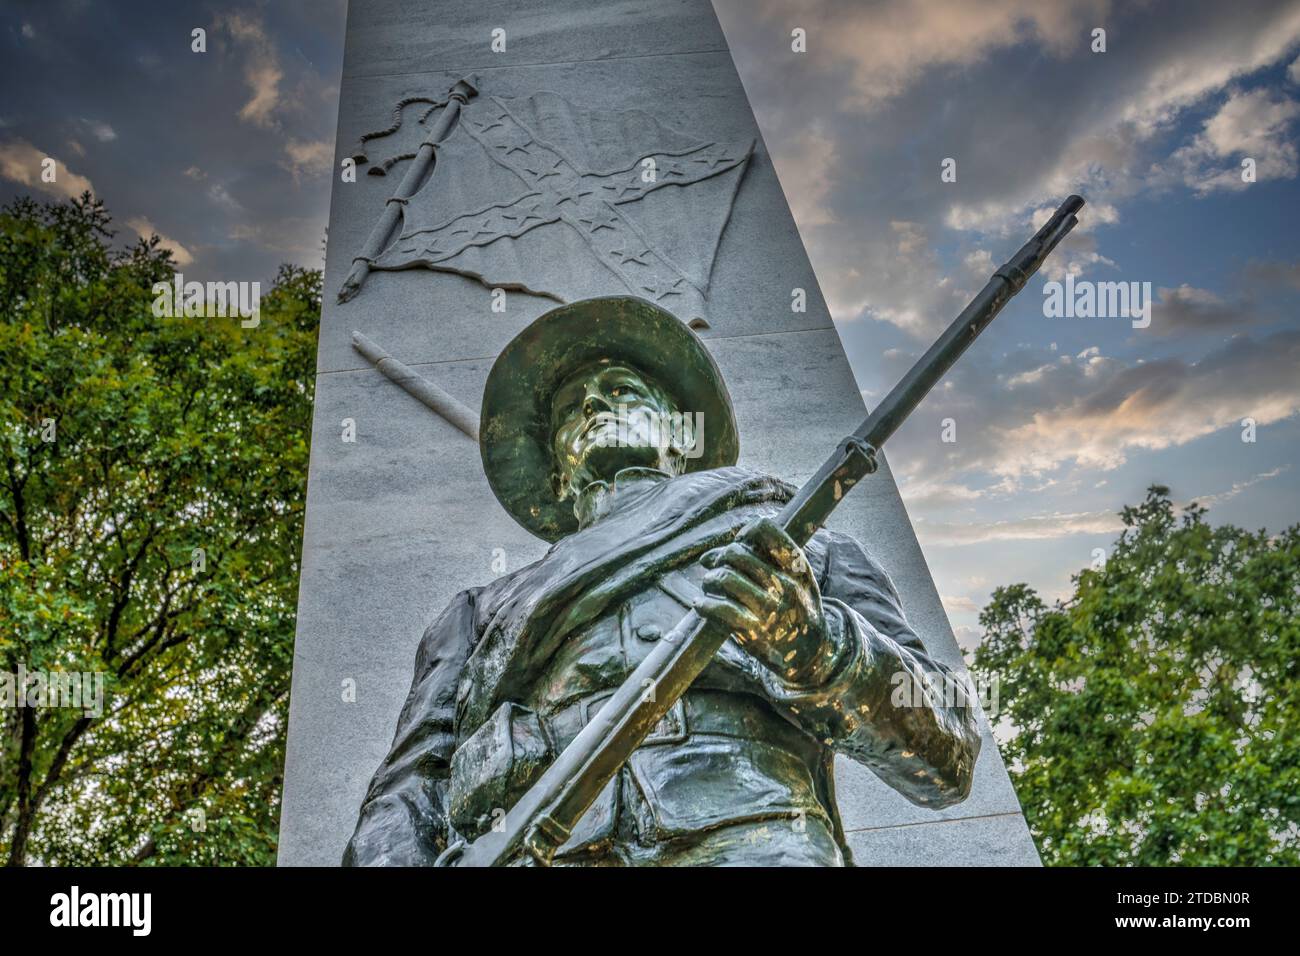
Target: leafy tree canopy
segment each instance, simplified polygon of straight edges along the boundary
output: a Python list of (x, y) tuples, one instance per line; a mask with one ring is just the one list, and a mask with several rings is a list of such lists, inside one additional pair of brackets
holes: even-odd
[(1204, 509), (1193, 504), (1178, 516), (1166, 488), (1154, 486), (1141, 505), (1123, 510), (1124, 529), (1102, 567), (1079, 573), (1072, 598), (1050, 608), (1024, 583), (998, 589), (980, 616), (986, 634), (973, 665), (983, 680), (998, 680), (1006, 737), (1002, 750), (1044, 862), (1072, 865), (1300, 865), (1300, 625), (1300, 525), (1273, 536), (1207, 523)]
[(103, 715), (68, 707), (11, 706), (0, 709), (0, 858), (11, 864), (268, 864), (274, 860), (300, 546), (321, 278), (319, 272), (284, 266), (261, 300), (260, 325), (244, 329), (236, 318), (155, 318), (153, 284), (173, 280), (174, 263), (155, 237), (122, 250), (114, 245), (109, 213), (88, 195), (72, 202), (40, 205), (23, 198), (0, 210), (0, 674), (30, 672), (103, 674)]

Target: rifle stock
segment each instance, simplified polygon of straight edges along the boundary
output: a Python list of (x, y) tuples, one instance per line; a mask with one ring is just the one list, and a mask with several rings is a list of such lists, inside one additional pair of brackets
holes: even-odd
[[(729, 635), (691, 611), (664, 637), (528, 791), (489, 832), (469, 844), (455, 843), (439, 858), (439, 865), (478, 866), (503, 865), (517, 856), (521, 848), (542, 864), (547, 866), (584, 813), (618, 769), (714, 657)], [(993, 275), (983, 289), (851, 436), (847, 437), (779, 513), (778, 524), (801, 546), (807, 542), (857, 481), (876, 470), (876, 452), (990, 322), (1035, 273), (1054, 248), (1077, 223), (1075, 214), (1084, 204), (1082, 197), (1070, 195), (1038, 233)]]

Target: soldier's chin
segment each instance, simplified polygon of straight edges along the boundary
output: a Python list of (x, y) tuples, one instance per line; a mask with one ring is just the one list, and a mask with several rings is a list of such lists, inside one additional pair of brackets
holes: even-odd
[(660, 467), (660, 455), (658, 447), (648, 446), (609, 445), (605, 446), (594, 445), (589, 447), (584, 456), (585, 472), (594, 480), (612, 481), (617, 472), (629, 467)]

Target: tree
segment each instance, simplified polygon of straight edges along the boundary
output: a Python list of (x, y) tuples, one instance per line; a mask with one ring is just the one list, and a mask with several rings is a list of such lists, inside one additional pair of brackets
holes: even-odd
[(1165, 487), (1153, 486), (1142, 504), (1121, 512), (1125, 527), (1103, 566), (1076, 574), (1074, 596), (1050, 608), (1024, 583), (998, 589), (980, 617), (986, 635), (973, 660), (980, 678), (998, 683), (1012, 779), (1045, 862), (1072, 865), (1245, 865), (1300, 864), (1300, 631), (1296, 613), (1300, 595), (1300, 525), (1273, 536), (1207, 523), (1205, 510), (1193, 503), (1178, 516)]
[(0, 210), (0, 673), (72, 674), (101, 675), (104, 690), (102, 714), (83, 707), (14, 705), (0, 710), (0, 856), (10, 864), (269, 864), (274, 860), (301, 536), (321, 274), (284, 265), (261, 303), (259, 326), (243, 329), (238, 318), (156, 318), (153, 285), (174, 278), (172, 258), (155, 237), (115, 250), (109, 213), (88, 195), (68, 203), (40, 205), (22, 198)]

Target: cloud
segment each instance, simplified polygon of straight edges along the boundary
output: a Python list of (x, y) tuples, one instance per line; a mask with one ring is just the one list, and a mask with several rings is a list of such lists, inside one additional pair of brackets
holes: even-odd
[[(0, 143), (0, 177), (30, 188), (62, 198), (74, 198), (86, 191), (96, 192), (89, 179), (74, 172), (65, 164), (22, 139), (16, 139)], [(43, 164), (47, 158), (55, 160), (55, 182), (45, 182), (42, 176)]]
[(1239, 159), (1254, 159), (1256, 181), (1295, 178), (1297, 171), (1297, 149), (1289, 134), (1292, 123), (1300, 113), (1300, 103), (1262, 88), (1231, 94), (1216, 113), (1205, 122), (1202, 130), (1191, 142), (1172, 153), (1166, 162), (1152, 167), (1155, 180), (1174, 180), (1202, 196), (1221, 189), (1241, 190), (1252, 184), (1243, 180), (1243, 171)]
[(1211, 291), (1183, 284), (1176, 288), (1159, 288), (1152, 312), (1153, 318), (1151, 330), (1160, 335), (1206, 332), (1238, 331), (1260, 320), (1260, 316), (1250, 299), (1241, 298), (1230, 301)]
[(786, 146), (791, 161), (801, 170), (801, 175), (789, 183), (785, 191), (793, 216), (803, 230), (835, 222), (835, 217), (826, 202), (832, 186), (830, 175), (836, 161), (836, 143), (832, 136), (814, 125), (793, 144)]
[[(213, 203), (231, 212), (243, 212), (243, 207), (229, 192), (222, 183), (214, 183), (207, 189), (207, 194)], [(205, 174), (198, 178), (207, 178)]]
[(93, 138), (102, 143), (110, 142), (117, 139), (117, 134), (111, 125), (104, 121), (84, 118), (76, 119), (76, 126), (85, 131)]
[[(833, 256), (838, 267), (818, 272), (831, 314), (840, 322), (867, 318), (888, 322), (924, 342), (938, 335), (985, 284), (1001, 261), (986, 245), (970, 249), (960, 255), (958, 268), (949, 267), (936, 251), (937, 239), (934, 229), (919, 221), (891, 220), (888, 229), (857, 237), (852, 244), (819, 247), (819, 259)], [(1079, 276), (1095, 267), (1116, 268), (1114, 261), (1096, 252), (1095, 239), (1086, 233), (1080, 236), (1073, 235), (1060, 245), (1044, 272), (1045, 278), (1063, 278), (1067, 271)], [(999, 257), (1006, 257), (1013, 250), (998, 243)], [(1041, 217), (1044, 223), (1055, 207)], [(1024, 238), (1031, 232), (1026, 226)]]
[(1275, 283), (1290, 286), (1300, 290), (1300, 261), (1287, 263), (1272, 261), (1253, 262), (1246, 269), (1247, 277), (1255, 281), (1265, 283)]
[(1202, 18), (1201, 11), (1171, 31), (1180, 41), (1168, 57), (1154, 64), (1121, 116), (1124, 120), (1135, 123), (1143, 132), (1152, 132), (1171, 123), (1180, 111), (1199, 102), (1209, 95), (1224, 88), (1232, 81), (1280, 61), (1300, 40), (1300, 8), (1293, 3), (1262, 4), (1251, 17), (1241, 17), (1233, 10), (1220, 4), (1205, 8), (1209, 18)]
[(969, 504), (980, 500), (985, 495), (979, 490), (971, 488), (959, 482), (937, 479), (931, 476), (901, 475), (900, 490), (910, 507), (914, 509), (930, 509)]
[(226, 30), (236, 45), (244, 51), (243, 76), (251, 91), (251, 97), (238, 111), (238, 118), (257, 127), (271, 129), (280, 126), (274, 115), (280, 104), (280, 84), (284, 77), (275, 46), (259, 18), (241, 13), (231, 13), (219, 18), (218, 24)]
[[(1118, 89), (1071, 130), (1060, 148), (1045, 152), (1054, 158), (1020, 181), (1017, 188), (978, 204), (956, 205), (948, 217), (950, 226), (1002, 233), (1022, 221), (1023, 211), (1038, 197), (1080, 192), (1093, 200), (1115, 201), (1178, 182), (1202, 195), (1221, 188), (1244, 189), (1240, 165), (1224, 169), (1227, 157), (1248, 155), (1256, 160), (1258, 180), (1295, 177), (1296, 171), (1295, 146), (1286, 138), (1286, 128), (1295, 115), (1296, 103), (1263, 90), (1232, 93), (1193, 140), (1143, 170), (1141, 155), (1188, 110), (1226, 88), (1230, 83), (1278, 61), (1300, 40), (1300, 5), (1285, 5), (1244, 22), (1202, 23), (1196, 32), (1174, 33), (1179, 41), (1143, 61), (1147, 66), (1124, 91)], [(1212, 50), (1205, 48), (1209, 37), (1216, 37)]]
[[(1045, 491), (1060, 483), (1057, 495), (1125, 464), (1134, 452), (1178, 447), (1222, 429), (1237, 429), (1248, 416), (1261, 427), (1300, 413), (1300, 331), (1289, 329), (1256, 340), (1241, 334), (1193, 362), (1173, 358), (1128, 362), (1089, 347), (1075, 355), (1061, 355), (1042, 348), (1021, 348), (1000, 359), (958, 363), (947, 377), (952, 386), (934, 392), (891, 440), (889, 460), (912, 514), (924, 516)], [(956, 421), (956, 443), (944, 443), (935, 422), (950, 416)], [(927, 541), (935, 526), (918, 520), (918, 530)], [(910, 361), (902, 355), (893, 364), (904, 368)], [(959, 533), (948, 528), (945, 541)]]
[(1258, 341), (1240, 336), (1193, 365), (1174, 358), (1128, 365), (1112, 362), (1086, 392), (1075, 399), (1035, 413), (1028, 422), (1005, 430), (996, 442), (1001, 452), (987, 464), (993, 473), (1012, 478), (1042, 474), (1070, 461), (1085, 468), (1113, 469), (1124, 463), (1129, 452), (1139, 449), (1157, 450), (1185, 444), (1250, 417), (1263, 426), (1300, 412), (1300, 331), (1288, 330)]
[[(843, 0), (766, 0), (752, 5), (763, 20), (782, 22), (787, 39), (794, 26), (807, 30), (809, 56), (822, 56), (847, 65), (847, 79), (843, 94), (857, 108), (870, 109), (897, 95), (932, 67), (965, 67), (985, 59), (994, 51), (1025, 42), (1040, 43), (1060, 55), (1087, 42), (1085, 25), (1099, 22), (1109, 7), (1107, 0), (1061, 0), (1052, 4), (1034, 0), (985, 0), (977, 5), (964, 0), (889, 0), (868, 4)], [(741, 5), (735, 3), (733, 15), (739, 15)], [(743, 8), (752, 17), (748, 1)]]
[[(1262, 0), (1247, 18), (1229, 4), (1188, 2), (1173, 16), (1157, 6), (1115, 7), (1099, 2), (1038, 3), (1003, 0), (987, 3), (821, 0), (717, 0), (715, 6), (737, 53), (738, 65), (835, 320), (880, 319), (924, 340), (966, 303), (959, 293), (980, 287), (962, 266), (972, 247), (1006, 255), (989, 237), (1014, 243), (1071, 191), (1088, 198), (1078, 229), (1058, 250), (1045, 273), (1050, 278), (1121, 267), (1112, 251), (1097, 245), (1097, 227), (1115, 225), (1132, 198), (1176, 185), (1205, 190), (1217, 174), (1241, 172), (1231, 160), (1211, 160), (1206, 151), (1248, 141), (1266, 179), (1287, 174), (1291, 163), (1285, 136), (1277, 132), (1285, 101), (1228, 90), (1264, 68), (1285, 61), (1300, 39), (1300, 5), (1282, 0)], [(904, 222), (939, 253), (908, 255), (892, 224)], [(1092, 26), (1110, 27), (1111, 52), (1093, 55), (1088, 46)], [(1184, 136), (1178, 125), (1203, 106), (1217, 114)], [(791, 54), (788, 33), (797, 25), (808, 30), (808, 53)], [(958, 182), (939, 183), (939, 159), (958, 159)]]
[(1063, 281), (1068, 274), (1078, 278), (1094, 272), (1100, 267), (1110, 269), (1118, 269), (1117, 263), (1097, 251), (1096, 237), (1083, 231), (1081, 227), (1077, 228), (1057, 247), (1052, 256), (1042, 267), (1040, 274), (1045, 280)]
[(1230, 488), (1222, 492), (1198, 497), (1194, 500), (1207, 509), (1213, 506), (1236, 497), (1242, 492), (1261, 483), (1272, 479), (1290, 470), (1290, 465), (1283, 465), (1255, 475), (1251, 478), (1235, 482)]
[(24, 22), (21, 26), (21, 33), (24, 38), (29, 39), (35, 38), (36, 32), (34, 28), (30, 22)]
[[(1123, 529), (1122, 521), (1117, 514), (1107, 511), (1073, 513), (1050, 513), (992, 522), (948, 523), (918, 523), (916, 527), (918, 537), (924, 546), (960, 546), (998, 541), (1052, 540), (1079, 534), (1115, 534)], [(952, 599), (944, 597), (944, 605), (949, 612), (978, 610), (970, 599)], [(949, 604), (949, 600), (956, 600), (958, 604)]]
[(935, 250), (931, 229), (921, 222), (895, 218), (882, 228), (842, 244), (819, 242), (818, 279), (830, 311), (838, 321), (849, 322), (865, 318), (888, 322), (921, 340), (932, 338), (951, 321), (990, 277), (993, 257), (987, 249), (973, 249), (962, 258), (963, 269), (951, 274)]
[(300, 264), (319, 266), (321, 258), (321, 241), (325, 235), (326, 219), (324, 215), (317, 217), (288, 218), (262, 223), (241, 222), (235, 225), (228, 234), (232, 240), (250, 242), (272, 252), (290, 257)]
[[(45, 7), (76, 7), (78, 14), (55, 25), (33, 15), (11, 16), (0, 31), (9, 44), (0, 55), (0, 89), (21, 91), (21, 97), (0, 97), (0, 135), (0, 197), (23, 194), (61, 200), (91, 186), (114, 214), (119, 243), (136, 241), (137, 232), (126, 221), (137, 216), (166, 234), (167, 244), (193, 256), (185, 277), (198, 280), (244, 277), (266, 281), (281, 260), (313, 267), (321, 266), (320, 240), (328, 208), (328, 174), (306, 178), (314, 156), (304, 144), (333, 140), (338, 107), (322, 98), (331, 85), (337, 98), (346, 5), (340, 0), (306, 5), (253, 3), (155, 5), (154, 12), (76, 1)], [(228, 238), (233, 223), (256, 224), (276, 247), (300, 246), (300, 253), (284, 253), (252, 241), (241, 243)], [(59, 161), (57, 184), (41, 184), (39, 159), (51, 151)], [(207, 55), (190, 54), (189, 33), (196, 26), (207, 27)], [(29, 43), (18, 36), (22, 19), (31, 19), (39, 35)], [(286, 148), (293, 143), (302, 185), (297, 189)], [(303, 239), (295, 244), (290, 226), (278, 229), (281, 220), (302, 222)], [(132, 109), (146, 91), (150, 109)], [(12, 143), (18, 137), (41, 152)]]
[(288, 161), (287, 167), (296, 181), (302, 173), (315, 174), (327, 172), (332, 166), (334, 148), (332, 143), (323, 140), (309, 141), (300, 141), (291, 139), (286, 142), (285, 151)]
[(950, 616), (959, 613), (978, 613), (979, 607), (973, 599), (965, 595), (957, 596), (945, 595), (941, 597), (941, 601), (946, 611)]
[[(1047, 541), (1079, 535), (1118, 535), (1125, 527), (1119, 514), (1109, 511), (1089, 511), (1085, 512), (1052, 512), (996, 521), (946, 522), (917, 522), (916, 528), (919, 540), (926, 546), (963, 546), (1001, 541)], [(1228, 501), (1250, 488), (1287, 472), (1291, 466), (1283, 465), (1234, 483), (1225, 491), (1199, 496), (1193, 500), (1206, 508)], [(976, 612), (980, 609), (971, 598), (942, 596), (941, 600), (948, 613)], [(1186, 507), (1186, 502), (1176, 507)]]
[(134, 217), (126, 221), (127, 225), (132, 229), (142, 238), (147, 240), (156, 234), (160, 241), (160, 246), (171, 251), (174, 262), (179, 266), (184, 267), (193, 263), (194, 258), (190, 251), (180, 243), (164, 235), (157, 230), (149, 219), (142, 217)]

